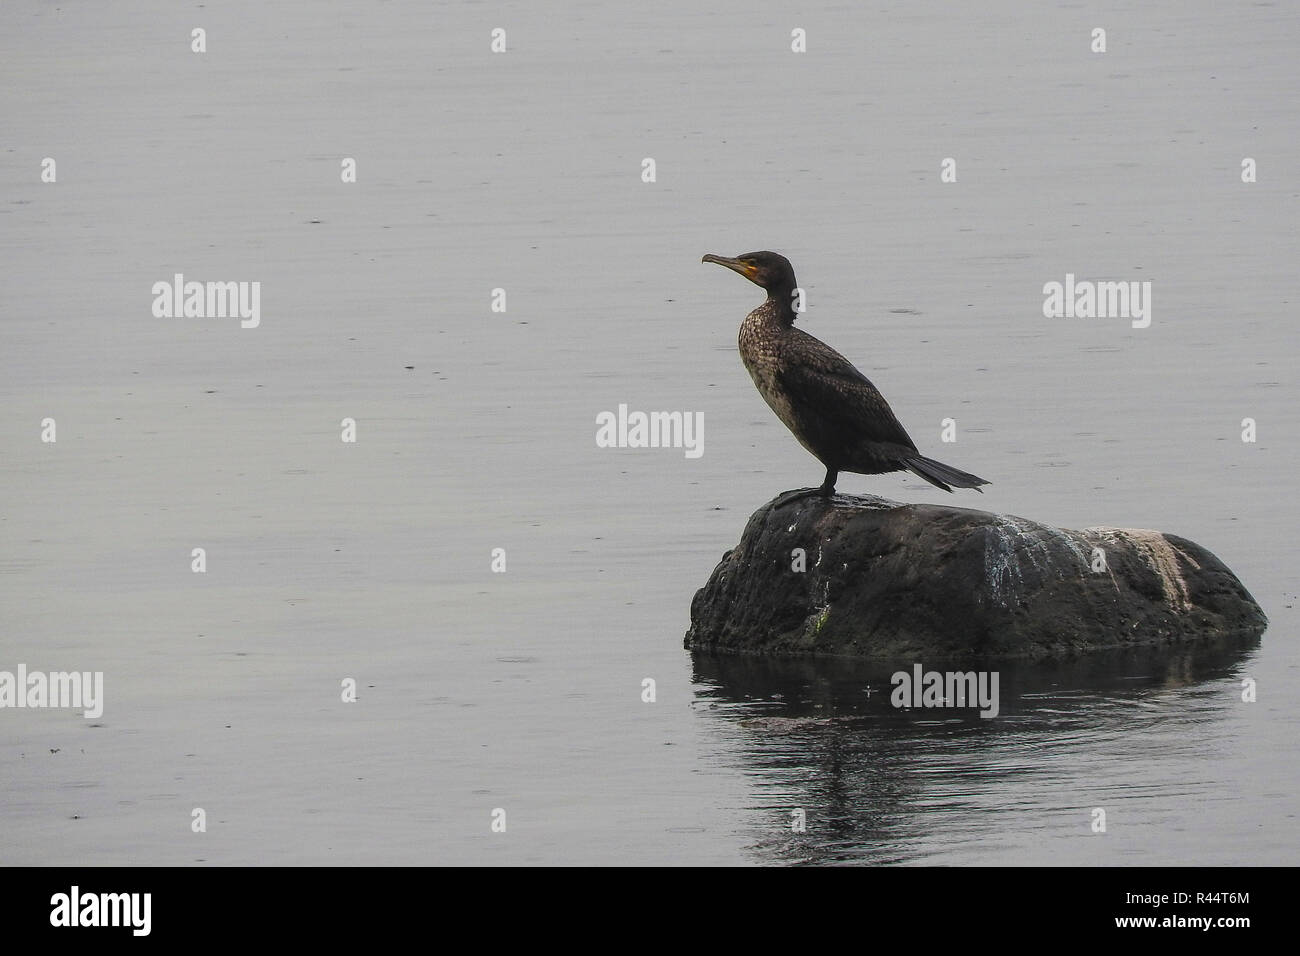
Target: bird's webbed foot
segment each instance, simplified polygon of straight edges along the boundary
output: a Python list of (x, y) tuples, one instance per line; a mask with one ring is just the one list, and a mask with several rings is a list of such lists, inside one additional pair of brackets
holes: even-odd
[(795, 501), (811, 497), (830, 497), (823, 487), (812, 488), (796, 489), (784, 492), (774, 501), (771, 507), (773, 510), (781, 508)]

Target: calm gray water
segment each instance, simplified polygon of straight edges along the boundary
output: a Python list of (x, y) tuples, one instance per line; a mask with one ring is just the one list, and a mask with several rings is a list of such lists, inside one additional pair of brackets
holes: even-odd
[[(0, 709), (0, 864), (896, 863), (1197, 864), (1296, 863), (1300, 656), (1295, 649), (1297, 188), (1300, 14), (1291, 4), (1154, 3), (1126, 12), (1063, 3), (713, 4), (162, 3), (10, 2), (0, 16), (0, 669), (104, 671), (105, 713)], [(802, 325), (846, 353), (878, 384), (923, 450), (995, 482), (974, 505), (1060, 525), (1155, 527), (1205, 544), (1239, 574), (1273, 621), (1260, 643), (1096, 660), (1054, 669), (1005, 669), (999, 718), (898, 713), (882, 701), (888, 676), (854, 664), (694, 659), (680, 647), (692, 596), (759, 504), (822, 473), (763, 404), (738, 361), (734, 333), (759, 291), (699, 257), (768, 248), (790, 255), (808, 298)], [(1042, 285), (1066, 275), (1154, 283), (1151, 328), (1113, 319), (1044, 319)], [(261, 282), (261, 321), (153, 317), (151, 286), (180, 272), (189, 279)], [(594, 418), (619, 406), (704, 413), (704, 451), (597, 448)], [(842, 478), (840, 490), (935, 502), (943, 492), (899, 475)], [(1089, 52), (1092, 28), (1107, 29), (1107, 53)], [(1091, 833), (1091, 808), (1107, 809), (1107, 833)], [(490, 53), (492, 28), (505, 28), (508, 53)], [(939, 443), (946, 417), (958, 420), (957, 444)], [(342, 158), (356, 158), (357, 183), (340, 182)], [(1258, 702), (1241, 703), (1242, 678), (1258, 681)], [(790, 832), (791, 809), (806, 810), (808, 833)], [(192, 28), (207, 30), (207, 53), (190, 52)], [(939, 182), (944, 157), (957, 159), (957, 182)], [(789, 51), (793, 28), (807, 30), (808, 52)], [(207, 574), (190, 573), (195, 547), (207, 549)], [(1244, 417), (1258, 421), (1258, 442), (1239, 440)], [(1241, 182), (1242, 158), (1257, 160), (1258, 182)], [(339, 701), (344, 678), (358, 681), (358, 701)], [(57, 443), (39, 440), (44, 418), (57, 420)], [(351, 417), (359, 441), (340, 442), (340, 420)], [(207, 833), (190, 832), (193, 809), (207, 811)], [(507, 832), (490, 831), (492, 809), (506, 809)], [(43, 158), (57, 160), (57, 182), (41, 182)]]

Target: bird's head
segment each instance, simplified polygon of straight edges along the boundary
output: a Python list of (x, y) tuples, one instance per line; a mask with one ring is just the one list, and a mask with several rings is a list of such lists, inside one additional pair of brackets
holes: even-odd
[(734, 258), (723, 257), (711, 254), (703, 255), (702, 262), (716, 263), (735, 271), (766, 290), (770, 296), (787, 296), (796, 286), (794, 271), (788, 259), (777, 253), (769, 251), (758, 251), (744, 254)]

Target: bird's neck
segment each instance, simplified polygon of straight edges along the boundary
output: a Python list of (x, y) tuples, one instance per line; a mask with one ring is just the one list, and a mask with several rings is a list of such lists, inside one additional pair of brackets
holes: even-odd
[(795, 287), (791, 285), (778, 287), (768, 290), (768, 298), (764, 308), (778, 324), (787, 327), (793, 325), (796, 316), (793, 300)]

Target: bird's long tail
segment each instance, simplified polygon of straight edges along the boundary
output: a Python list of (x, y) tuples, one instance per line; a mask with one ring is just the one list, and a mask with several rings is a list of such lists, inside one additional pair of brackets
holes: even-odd
[(974, 489), (980, 491), (978, 486), (991, 483), (986, 480), (934, 460), (919, 455), (905, 460), (903, 464), (906, 468), (927, 481), (946, 491), (951, 492), (953, 487)]

